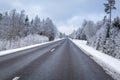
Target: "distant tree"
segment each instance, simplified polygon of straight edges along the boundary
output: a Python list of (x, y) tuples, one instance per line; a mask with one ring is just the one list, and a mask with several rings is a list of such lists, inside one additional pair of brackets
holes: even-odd
[(25, 21), (25, 25), (28, 25), (29, 20), (28, 16), (26, 16)]
[(108, 17), (104, 16), (103, 21), (104, 24), (106, 22), (106, 18)]
[(34, 27), (33, 32), (39, 34), (41, 29), (40, 28), (41, 25), (40, 24), (41, 22), (39, 17), (37, 16), (36, 16), (33, 23), (34, 26), (32, 27)]
[(0, 12), (0, 21), (2, 18), (2, 14)]
[(45, 25), (41, 25), (43, 26), (43, 35), (46, 35), (49, 39), (49, 41), (54, 40), (56, 33), (57, 30), (51, 19), (47, 18), (43, 23)]
[(17, 33), (16, 28), (16, 20), (17, 22), (16, 18), (16, 14), (17, 14), (15, 9), (11, 11), (10, 14), (11, 21), (10, 22), (11, 25), (10, 25), (8, 33), (8, 40), (12, 40), (16, 38), (16, 31)]
[(105, 11), (108, 15), (109, 13), (110, 19), (110, 24), (111, 22), (112, 10), (117, 8), (113, 5), (115, 5), (115, 0), (106, 0), (109, 2), (105, 3), (104, 2), (105, 10)]
[(113, 26), (119, 28), (120, 30), (120, 18), (118, 17), (117, 17), (114, 19)]
[(31, 24), (33, 24), (33, 18), (31, 21)]
[(92, 21), (87, 21), (87, 23), (83, 30), (84, 30), (87, 40), (95, 35), (96, 31), (95, 27), (96, 29), (94, 22)]

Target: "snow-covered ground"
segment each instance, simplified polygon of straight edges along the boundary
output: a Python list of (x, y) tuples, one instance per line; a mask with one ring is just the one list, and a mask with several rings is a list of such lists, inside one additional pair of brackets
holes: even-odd
[(88, 55), (100, 65), (101, 65), (106, 72), (107, 73), (112, 76), (115, 80), (120, 80), (120, 60), (110, 56), (106, 54), (102, 53), (101, 52), (96, 50), (93, 48), (86, 45), (86, 41), (78, 40), (72, 40), (80, 49)]
[(0, 51), (5, 50), (14, 49), (23, 47), (28, 46), (35, 44), (41, 43), (49, 41), (48, 37), (36, 34), (29, 34), (31, 35), (27, 35), (26, 37), (19, 38), (15, 40), (16, 39), (12, 40), (0, 39)]
[(13, 53), (18, 51), (22, 51), (23, 50), (32, 48), (43, 45), (49, 43), (55, 42), (63, 39), (61, 38), (62, 39), (57, 39), (53, 41), (41, 43), (39, 44), (32, 45), (20, 48), (12, 49), (10, 50), (0, 51), (0, 56), (1, 56)]

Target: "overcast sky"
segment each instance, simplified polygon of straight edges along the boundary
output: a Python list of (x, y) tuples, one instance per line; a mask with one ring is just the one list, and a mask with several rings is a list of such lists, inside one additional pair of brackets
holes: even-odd
[[(44, 18), (49, 17), (53, 20), (54, 23), (60, 31), (67, 34), (71, 33), (74, 29), (76, 29), (81, 26), (81, 22), (82, 23), (84, 19), (91, 20), (95, 21), (95, 22), (100, 20), (103, 19), (104, 15), (106, 15), (104, 11), (104, 8), (103, 3), (104, 3), (108, 0), (0, 0), (0, 12), (3, 12), (8, 11), (14, 9), (16, 9), (18, 11), (25, 10), (26, 14), (28, 14), (30, 18), (34, 18), (36, 16), (34, 15), (39, 15), (40, 18)], [(114, 11), (114, 16), (120, 16), (120, 0), (116, 0), (116, 5), (117, 9), (118, 10)]]

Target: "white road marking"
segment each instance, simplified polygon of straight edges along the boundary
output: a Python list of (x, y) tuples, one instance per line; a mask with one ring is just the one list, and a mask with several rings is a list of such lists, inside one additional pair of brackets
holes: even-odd
[(20, 77), (16, 77), (11, 80), (16, 80), (20, 79)]
[(54, 48), (49, 51), (51, 52), (55, 51), (55, 48)]

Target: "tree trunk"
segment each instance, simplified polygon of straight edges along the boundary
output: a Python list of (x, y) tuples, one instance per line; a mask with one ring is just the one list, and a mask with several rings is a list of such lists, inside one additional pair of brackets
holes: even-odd
[(111, 6), (110, 8), (110, 25), (111, 23), (111, 15), (112, 17)]

